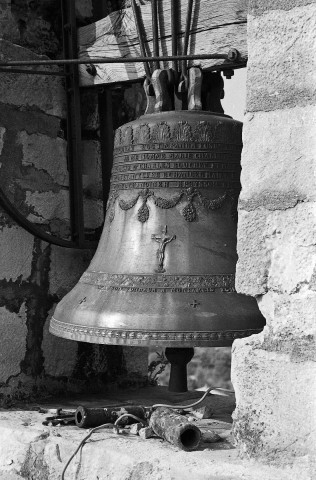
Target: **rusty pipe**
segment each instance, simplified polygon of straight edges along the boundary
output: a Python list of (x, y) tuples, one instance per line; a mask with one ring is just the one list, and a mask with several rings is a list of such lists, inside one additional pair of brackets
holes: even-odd
[(181, 449), (187, 451), (191, 451), (197, 449), (201, 440), (201, 432), (197, 426), (187, 420), (185, 416), (174, 413), (172, 409), (163, 407), (159, 407), (151, 414), (149, 425), (156, 434)]
[[(146, 409), (141, 406), (135, 406), (109, 407), (90, 408), (83, 406), (79, 406), (75, 412), (75, 421), (76, 425), (80, 428), (92, 428), (108, 423), (114, 423), (121, 416), (125, 414), (130, 414), (135, 416), (141, 419), (141, 420), (145, 420), (146, 414)], [(120, 425), (126, 425), (132, 423), (136, 422), (128, 416)]]

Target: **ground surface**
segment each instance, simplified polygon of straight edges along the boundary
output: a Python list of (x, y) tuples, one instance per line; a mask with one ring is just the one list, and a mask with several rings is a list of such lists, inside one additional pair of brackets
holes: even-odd
[[(202, 403), (211, 407), (212, 415), (210, 419), (198, 420), (196, 423), (202, 431), (213, 430), (221, 436), (222, 440), (215, 443), (202, 443), (196, 452), (184, 452), (165, 441), (155, 438), (144, 440), (134, 435), (118, 435), (111, 430), (105, 430), (95, 433), (70, 465), (65, 475), (65, 479), (88, 480), (211, 480), (297, 480), (299, 473), (290, 468), (280, 470), (271, 466), (261, 465), (239, 459), (230, 437), (231, 421), (231, 413), (234, 408), (234, 398), (232, 394), (215, 391)], [(75, 426), (45, 426), (41, 424), (49, 413), (39, 413), (37, 404), (16, 406), (8, 410), (0, 410), (0, 480), (17, 480), (23, 478), (34, 480), (59, 480), (65, 463), (88, 432)], [(106, 404), (130, 402), (143, 405), (151, 405), (157, 403), (188, 404), (199, 398), (203, 392), (189, 392), (185, 394), (171, 394), (163, 387), (149, 387), (137, 391), (123, 392), (119, 391), (112, 394), (82, 397), (60, 398), (41, 403), (40, 408), (52, 411), (58, 407), (72, 409), (81, 404), (88, 406), (102, 406)]]

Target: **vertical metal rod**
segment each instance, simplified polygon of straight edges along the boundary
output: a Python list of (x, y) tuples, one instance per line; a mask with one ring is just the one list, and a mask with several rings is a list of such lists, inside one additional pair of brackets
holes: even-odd
[[(81, 121), (80, 106), (79, 77), (78, 66), (74, 64), (65, 65), (66, 83), (67, 115), (67, 155), (69, 174), (70, 210), (73, 241), (77, 243), (80, 248), (85, 244), (83, 199), (82, 171), (81, 150)], [(64, 58), (70, 59), (77, 58), (77, 40), (76, 27), (75, 4), (72, 0), (61, 0), (63, 32)]]
[[(188, 0), (187, 12), (186, 19), (185, 31), (184, 40), (183, 50), (182, 54), (186, 57), (188, 49), (189, 38), (191, 23), (192, 12), (193, 4), (193, 0)], [(182, 64), (182, 75), (185, 77), (187, 74), (187, 61), (183, 59)]]
[[(141, 56), (145, 57), (147, 56), (144, 43), (144, 36), (142, 30), (141, 25), (138, 8), (135, 0), (132, 0), (132, 5), (133, 13), (140, 45)], [(144, 67), (147, 78), (150, 80), (151, 74), (148, 62), (144, 62)]]
[[(158, 17), (157, 0), (153, 0), (151, 1), (152, 11), (152, 20), (153, 40), (153, 51), (154, 57), (158, 57), (159, 55), (159, 42), (158, 21)], [(160, 68), (160, 66), (159, 61), (155, 61), (154, 64), (154, 68), (155, 70)]]
[(112, 93), (110, 89), (105, 87), (98, 97), (98, 98), (100, 129), (101, 159), (103, 195), (103, 199), (104, 217), (106, 212), (106, 206), (109, 194), (110, 186), (110, 180), (113, 161), (113, 129), (112, 106)]
[[(172, 55), (175, 56), (177, 55), (177, 32), (178, 24), (177, 26), (178, 14), (178, 9), (177, 0), (171, 0), (171, 27), (172, 47)], [(176, 73), (177, 71), (177, 61), (173, 60), (172, 65), (173, 65), (173, 69)]]

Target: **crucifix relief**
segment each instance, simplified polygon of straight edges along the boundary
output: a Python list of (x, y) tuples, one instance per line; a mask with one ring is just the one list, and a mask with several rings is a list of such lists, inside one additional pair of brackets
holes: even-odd
[(161, 235), (153, 234), (151, 238), (156, 241), (159, 245), (159, 247), (157, 251), (158, 263), (158, 267), (156, 271), (158, 273), (163, 273), (166, 271), (163, 267), (164, 260), (165, 256), (165, 251), (166, 245), (175, 239), (176, 239), (176, 235), (171, 236), (173, 237), (167, 235), (167, 226), (165, 226), (162, 230), (162, 231)]

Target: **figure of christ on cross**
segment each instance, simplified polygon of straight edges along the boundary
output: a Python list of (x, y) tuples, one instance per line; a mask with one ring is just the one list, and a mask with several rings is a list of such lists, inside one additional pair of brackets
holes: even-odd
[(159, 242), (159, 247), (157, 251), (158, 263), (158, 267), (156, 271), (158, 273), (163, 273), (166, 271), (163, 267), (164, 260), (165, 256), (165, 251), (166, 245), (175, 239), (176, 239), (176, 234), (171, 237), (167, 235), (167, 225), (162, 229), (162, 233), (161, 235), (153, 234), (151, 238), (157, 242), (158, 244)]

